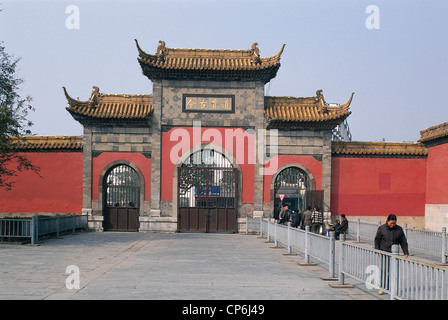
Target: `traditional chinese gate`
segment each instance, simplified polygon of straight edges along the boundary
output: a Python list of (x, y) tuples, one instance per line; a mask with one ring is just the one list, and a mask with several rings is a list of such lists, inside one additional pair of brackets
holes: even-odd
[(237, 232), (237, 207), (238, 171), (232, 167), (231, 163), (221, 154), (213, 150), (203, 150), (193, 154), (178, 170), (178, 231), (185, 231), (208, 232)]
[(104, 197), (104, 217), (103, 226), (104, 230), (119, 231), (138, 231), (139, 225), (140, 180), (136, 171), (128, 165), (119, 165), (110, 170), (105, 179), (103, 189), (105, 190)]

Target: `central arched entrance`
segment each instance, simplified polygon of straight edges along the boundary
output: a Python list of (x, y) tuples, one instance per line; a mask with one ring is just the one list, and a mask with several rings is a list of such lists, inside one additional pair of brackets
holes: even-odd
[(178, 231), (215, 232), (237, 232), (237, 209), (238, 201), (237, 197), (238, 183), (238, 171), (233, 167), (231, 163), (223, 154), (212, 149), (203, 149), (193, 153), (186, 159), (178, 169)]

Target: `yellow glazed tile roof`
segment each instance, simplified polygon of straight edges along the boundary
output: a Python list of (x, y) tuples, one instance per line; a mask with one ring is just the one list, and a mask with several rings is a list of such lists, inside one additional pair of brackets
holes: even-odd
[(420, 131), (421, 139), (419, 139), (419, 142), (426, 142), (437, 139), (441, 138), (448, 137), (448, 122), (444, 122), (444, 123), (439, 124), (425, 129)]
[(237, 80), (258, 80), (267, 82), (275, 76), (280, 64), (280, 58), (285, 46), (284, 43), (278, 53), (269, 57), (261, 57), (258, 48), (258, 43), (253, 43), (251, 49), (245, 50), (213, 49), (204, 49), (170, 48), (166, 47), (164, 41), (160, 41), (156, 54), (149, 54), (142, 50), (137, 40), (135, 40), (139, 55), (138, 61), (142, 67), (144, 74), (151, 79), (160, 78), (175, 79), (179, 78), (192, 79)]
[(25, 150), (76, 150), (82, 150), (83, 146), (83, 136), (25, 136), (23, 137), (16, 137), (12, 138), (13, 142), (16, 144), (18, 149)]
[(300, 98), (292, 97), (265, 97), (265, 108), (264, 112), (266, 118), (270, 124), (281, 124), (285, 126), (303, 123), (322, 123), (329, 122), (334, 123), (337, 125), (350, 115), (349, 107), (352, 101), (354, 93), (352, 93), (348, 101), (342, 105), (327, 104), (324, 99), (322, 92), (322, 90), (318, 90), (315, 97), (304, 97)]
[(405, 157), (423, 157), (427, 156), (428, 152), (426, 148), (422, 143), (404, 142), (374, 142), (352, 141), (332, 141), (332, 152), (334, 156), (381, 156), (392, 157), (396, 156)]
[(63, 88), (69, 105), (67, 109), (76, 120), (81, 121), (88, 119), (91, 121), (100, 120), (118, 120), (141, 121), (145, 121), (153, 114), (152, 95), (145, 95), (139, 94), (135, 95), (127, 94), (105, 94), (99, 93), (99, 89), (94, 86), (94, 89), (89, 100), (85, 101), (81, 101), (71, 98), (68, 94), (65, 88)]

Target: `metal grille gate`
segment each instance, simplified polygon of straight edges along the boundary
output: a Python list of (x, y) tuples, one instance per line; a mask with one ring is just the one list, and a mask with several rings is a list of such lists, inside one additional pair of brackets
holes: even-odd
[[(284, 204), (288, 204), (290, 210), (303, 213), (308, 205), (313, 209), (316, 205), (321, 213), (323, 209), (324, 190), (311, 190), (309, 178), (307, 174), (302, 169), (295, 167), (289, 167), (282, 170), (277, 176), (274, 185), (275, 204), (279, 205)], [(284, 200), (280, 201), (279, 194), (284, 194)]]
[(109, 172), (104, 181), (104, 219), (103, 226), (104, 230), (123, 231), (138, 231), (139, 225), (139, 214), (140, 180), (136, 171), (132, 168), (126, 165), (120, 165), (115, 167)]
[[(216, 156), (219, 159), (225, 159), (221, 154), (211, 152), (198, 163), (196, 165), (189, 163), (178, 168), (178, 231), (185, 231), (214, 232), (236, 232), (237, 208), (238, 171), (231, 166), (227, 161), (220, 160), (216, 162)], [(200, 152), (204, 156), (204, 149)]]

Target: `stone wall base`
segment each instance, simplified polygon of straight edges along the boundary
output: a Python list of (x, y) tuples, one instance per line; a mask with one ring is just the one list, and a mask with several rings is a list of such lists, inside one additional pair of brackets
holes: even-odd
[(177, 218), (169, 217), (157, 217), (139, 216), (140, 225), (139, 232), (153, 232), (168, 233), (172, 233), (177, 232)]
[(425, 219), (426, 229), (433, 231), (441, 231), (443, 227), (448, 228), (448, 204), (425, 204)]
[(89, 215), (88, 220), (88, 227), (89, 231), (92, 231), (101, 232), (105, 229), (103, 229), (103, 224), (104, 216), (100, 215)]

